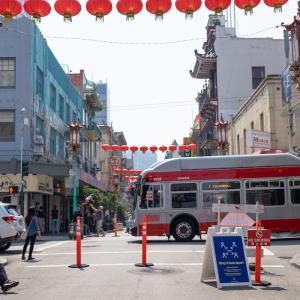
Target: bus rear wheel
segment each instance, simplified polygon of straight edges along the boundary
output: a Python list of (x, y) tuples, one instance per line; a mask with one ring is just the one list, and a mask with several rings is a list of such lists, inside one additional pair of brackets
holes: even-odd
[(182, 242), (187, 242), (192, 240), (196, 234), (195, 226), (192, 220), (188, 219), (179, 219), (174, 225), (173, 230), (173, 234), (172, 234), (175, 239), (176, 240)]

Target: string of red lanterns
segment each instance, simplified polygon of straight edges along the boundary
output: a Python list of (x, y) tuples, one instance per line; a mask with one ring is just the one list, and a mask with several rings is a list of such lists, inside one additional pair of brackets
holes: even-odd
[(122, 151), (125, 152), (129, 150), (134, 153), (135, 152), (139, 150), (144, 153), (148, 151), (149, 150), (153, 153), (154, 153), (159, 150), (162, 152), (164, 152), (168, 150), (172, 152), (176, 151), (176, 150), (180, 151), (189, 150), (193, 151), (197, 148), (195, 144), (183, 145), (175, 146), (177, 145), (171, 145), (167, 147), (168, 146), (163, 145), (159, 147), (158, 148), (155, 144), (149, 147), (145, 145), (143, 145), (139, 147), (134, 145), (129, 147), (126, 145), (118, 146), (120, 145), (114, 145), (110, 146), (109, 144), (102, 144), (101, 147), (104, 151), (108, 151), (110, 150), (114, 152)]
[(127, 170), (129, 169), (124, 169), (116, 168), (114, 171), (115, 174), (124, 174), (132, 176), (136, 175), (140, 175), (142, 172), (142, 170), (137, 170), (133, 169)]
[[(240, 9), (245, 10), (245, 13), (252, 13), (254, 9), (262, 0), (204, 0), (204, 3), (207, 9), (217, 13), (215, 14), (221, 13), (229, 7), (232, 2)], [(49, 15), (51, 11), (51, 7), (47, 0), (26, 0), (23, 5), (25, 12), (31, 16), (35, 21), (40, 21), (42, 17)], [(66, 22), (71, 22), (73, 17), (79, 14), (81, 10), (81, 4), (76, 0), (56, 0), (54, 4), (54, 8), (57, 13), (63, 16)], [(88, 0), (86, 3), (86, 9), (91, 15), (95, 16), (97, 21), (104, 21), (104, 16), (108, 15), (112, 10), (112, 4), (110, 0)], [(118, 0), (116, 7), (119, 13), (125, 15), (127, 20), (133, 20), (136, 14), (138, 14), (143, 9), (143, 4), (141, 0)], [(0, 13), (4, 18), (5, 21), (11, 21), (14, 17), (19, 15), (22, 11), (22, 5), (19, 0), (0, 0)], [(171, 0), (146, 0), (146, 10), (152, 14), (154, 14), (156, 19), (162, 19), (163, 15), (171, 9), (172, 4)], [(200, 9), (202, 2), (201, 0), (176, 0), (175, 6), (178, 11), (184, 13), (187, 18), (191, 18), (196, 11)], [(286, 4), (289, 0), (264, 0), (265, 5), (273, 8), (275, 12), (282, 11), (282, 6)]]

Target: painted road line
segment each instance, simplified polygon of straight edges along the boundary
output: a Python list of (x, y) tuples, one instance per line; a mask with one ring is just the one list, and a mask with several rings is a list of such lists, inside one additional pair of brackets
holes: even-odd
[[(140, 251), (94, 251), (90, 252), (82, 252), (82, 255), (87, 255), (106, 254), (139, 254), (142, 252)], [(170, 250), (172, 251), (164, 250), (161, 251), (157, 250), (148, 250), (147, 253), (176, 253), (174, 254), (183, 253), (204, 253), (204, 250), (190, 251), (183, 251), (177, 250), (179, 251)], [(56, 253), (42, 253), (44, 254), (37, 253), (36, 256), (38, 255), (41, 256), (50, 256), (69, 255), (74, 255), (77, 253), (75, 252), (60, 252)]]
[(274, 253), (272, 252), (268, 249), (264, 247), (262, 247), (264, 252), (264, 256), (274, 256)]
[[(176, 267), (176, 266), (180, 267), (189, 266), (194, 266), (198, 267), (203, 265), (203, 263), (155, 263), (154, 269), (156, 265), (157, 266), (172, 266)], [(134, 263), (115, 263), (111, 264), (107, 263), (102, 263), (100, 264), (90, 264), (91, 267), (121, 267), (134, 266)], [(39, 265), (25, 266), (25, 268), (61, 268), (69, 266), (65, 264), (60, 264), (62, 265)], [(262, 267), (267, 268), (284, 268), (284, 266), (282, 265), (262, 265)]]
[(44, 246), (45, 247), (36, 247), (35, 253), (36, 251), (41, 252), (47, 249), (60, 246), (70, 241), (62, 241), (57, 243), (56, 243)]

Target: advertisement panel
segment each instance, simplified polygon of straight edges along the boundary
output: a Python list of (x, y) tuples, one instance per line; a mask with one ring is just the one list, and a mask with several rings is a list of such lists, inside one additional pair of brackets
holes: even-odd
[(246, 143), (248, 147), (255, 148), (262, 148), (271, 149), (271, 133), (269, 132), (260, 131), (254, 130), (250, 129), (252, 130), (247, 130), (247, 136)]

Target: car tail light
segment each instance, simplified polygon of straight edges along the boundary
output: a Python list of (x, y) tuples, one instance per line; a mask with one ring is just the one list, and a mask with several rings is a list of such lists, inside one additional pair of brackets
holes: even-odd
[(8, 223), (11, 223), (16, 220), (16, 217), (14, 216), (4, 216), (3, 219), (5, 221)]

